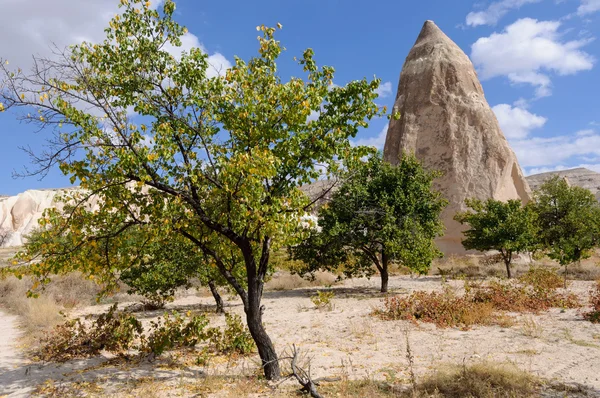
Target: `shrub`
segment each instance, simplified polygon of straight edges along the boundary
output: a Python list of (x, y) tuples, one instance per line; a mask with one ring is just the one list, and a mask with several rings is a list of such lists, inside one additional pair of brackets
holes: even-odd
[(102, 315), (88, 327), (79, 319), (68, 321), (57, 327), (43, 338), (39, 355), (42, 360), (63, 362), (71, 359), (88, 357), (98, 355), (101, 350), (117, 353), (121, 353), (133, 347), (135, 339), (142, 335), (143, 330), (141, 324), (133, 315), (122, 313), (116, 313), (117, 304), (111, 306), (108, 312)]
[(486, 286), (470, 284), (466, 282), (464, 295), (458, 295), (452, 289), (447, 288), (442, 292), (427, 292), (421, 291), (413, 292), (409, 297), (390, 297), (383, 299), (384, 308), (374, 313), (385, 319), (394, 320), (400, 319), (434, 323), (439, 327), (457, 327), (468, 328), (473, 325), (507, 324), (506, 317), (493, 312), (501, 311), (534, 313), (554, 307), (573, 308), (581, 306), (578, 299), (574, 294), (560, 294), (553, 291), (541, 291), (521, 284), (493, 282)]
[(332, 291), (327, 291), (319, 290), (316, 294), (310, 297), (311, 302), (314, 304), (317, 309), (331, 309), (332, 305), (331, 300), (335, 297), (335, 293)]
[(494, 319), (492, 306), (486, 303), (473, 302), (468, 295), (461, 296), (457, 295), (450, 289), (445, 289), (444, 292), (430, 292), (418, 291), (405, 298), (399, 297), (388, 297), (384, 299), (384, 309), (376, 312), (382, 318), (390, 320), (410, 320), (434, 323), (440, 327), (453, 327), (457, 326), (467, 328), (475, 324), (492, 324)]
[(590, 291), (590, 300), (592, 307), (592, 311), (584, 314), (584, 318), (588, 320), (593, 323), (600, 323), (600, 280), (598, 280), (596, 284), (595, 288)]
[(563, 287), (563, 281), (554, 268), (543, 267), (539, 266), (532, 266), (527, 272), (519, 278), (519, 281), (524, 284), (531, 286), (535, 290), (541, 292), (553, 291), (555, 289)]
[(166, 351), (177, 348), (192, 347), (207, 338), (205, 329), (209, 322), (204, 315), (190, 317), (189, 312), (186, 317), (181, 316), (178, 312), (175, 311), (170, 315), (166, 312), (163, 318), (151, 322), (151, 327), (152, 331), (147, 339), (143, 339), (140, 350), (144, 352), (150, 352), (156, 356), (160, 355)]
[(516, 284), (508, 283), (492, 282), (486, 286), (481, 286), (473, 290), (472, 300), (479, 302), (484, 302), (491, 303), (495, 310), (515, 312), (530, 312), (535, 313), (555, 307), (568, 308), (576, 308), (580, 306), (579, 300), (575, 294), (569, 293), (564, 294), (555, 292), (554, 289), (548, 290)]
[(243, 323), (241, 317), (237, 315), (225, 314), (226, 322), (226, 328), (222, 331), (217, 328), (212, 328), (208, 333), (210, 342), (218, 353), (225, 354), (232, 354), (247, 355), (254, 351), (255, 345), (251, 335)]

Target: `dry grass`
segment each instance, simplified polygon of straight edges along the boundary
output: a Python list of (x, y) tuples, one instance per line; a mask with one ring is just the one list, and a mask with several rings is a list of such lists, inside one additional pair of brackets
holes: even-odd
[(539, 397), (542, 385), (541, 381), (532, 375), (509, 364), (502, 364), (484, 362), (466, 366), (450, 366), (442, 367), (417, 384), (417, 396), (428, 397), (460, 398), (469, 397), (487, 398), (506, 397)]
[[(506, 278), (506, 272), (505, 266), (496, 255), (451, 255), (434, 261), (430, 269), (430, 275), (440, 275), (445, 278), (451, 279), (464, 278), (478, 278), (495, 277)], [(569, 265), (568, 270), (568, 278), (576, 280), (596, 280), (600, 278), (600, 251), (596, 251), (590, 258), (582, 261), (578, 264)], [(513, 276), (518, 277), (527, 273), (531, 267), (547, 268), (555, 268), (560, 269), (561, 274), (564, 272), (558, 263), (546, 258), (530, 263), (527, 255), (520, 255), (511, 266)]]
[(265, 289), (274, 291), (289, 290), (297, 288), (301, 288), (323, 286), (331, 286), (336, 282), (337, 278), (334, 274), (327, 272), (316, 271), (314, 280), (310, 280), (303, 278), (298, 275), (285, 271), (278, 271), (265, 285)]
[(540, 338), (543, 333), (543, 328), (541, 324), (534, 318), (530, 316), (524, 318), (521, 322), (521, 330), (522, 334), (528, 337), (536, 338)]
[(54, 278), (53, 282), (43, 288), (38, 298), (27, 298), (27, 292), (34, 282), (30, 278), (26, 277), (19, 279), (13, 276), (7, 276), (0, 279), (0, 306), (9, 312), (20, 316), (20, 322), (24, 331), (24, 338), (27, 345), (31, 344), (40, 338), (44, 332), (51, 329), (63, 321), (62, 311), (83, 305), (89, 305), (93, 303), (96, 294), (99, 290), (96, 284), (84, 278), (79, 274), (74, 273)]

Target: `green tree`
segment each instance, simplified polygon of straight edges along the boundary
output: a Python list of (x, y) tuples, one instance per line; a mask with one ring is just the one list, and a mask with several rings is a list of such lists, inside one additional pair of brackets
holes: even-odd
[[(188, 240), (177, 234), (168, 235), (151, 233), (142, 225), (135, 225), (118, 234), (97, 235), (92, 239), (83, 239), (79, 236), (73, 236), (71, 232), (85, 226), (80, 223), (87, 221), (76, 218), (67, 203), (61, 212), (51, 210), (46, 213), (46, 217), (53, 213), (58, 217), (64, 212), (70, 215), (70, 220), (60, 220), (66, 228), (50, 231), (46, 228), (38, 229), (29, 234), (23, 250), (18, 254), (17, 258), (35, 259), (36, 263), (30, 266), (30, 270), (38, 271), (43, 280), (49, 276), (47, 272), (42, 276), (42, 271), (69, 272), (72, 267), (65, 267), (60, 264), (85, 263), (89, 274), (105, 285), (101, 295), (113, 293), (119, 280), (125, 283), (129, 288), (129, 293), (141, 295), (153, 305), (161, 308), (166, 301), (172, 300), (176, 289), (182, 287), (189, 287), (192, 279), (196, 279), (204, 286), (209, 287), (215, 300), (217, 313), (223, 312), (224, 304), (217, 287), (226, 283), (214, 265), (206, 255)], [(39, 260), (43, 260), (43, 268), (36, 265)]]
[(537, 227), (535, 214), (530, 206), (523, 206), (521, 200), (511, 200), (507, 202), (491, 199), (484, 201), (477, 199), (468, 199), (466, 203), (470, 210), (456, 214), (454, 219), (462, 224), (468, 224), (469, 229), (464, 232), (465, 239), (461, 242), (465, 249), (482, 251), (495, 250), (499, 251), (505, 264), (508, 278), (511, 278), (511, 264), (514, 254), (535, 250), (537, 243)]
[[(97, 236), (117, 235), (135, 225), (145, 224), (150, 233), (180, 234), (213, 260), (222, 276), (242, 299), (248, 327), (255, 340), (267, 380), (280, 377), (280, 368), (275, 348), (262, 323), (263, 310), (261, 300), (271, 252), (298, 240), (297, 225), (310, 202), (298, 187), (319, 177), (321, 164), (332, 174), (367, 155), (368, 148), (351, 146), (350, 140), (373, 117), (385, 114), (374, 102), (380, 80), (354, 80), (342, 87), (333, 85), (334, 68), (317, 66), (310, 48), (298, 59), (302, 76), (283, 81), (275, 64), (283, 49), (274, 36), (276, 28), (259, 26), (258, 55), (246, 61), (236, 57), (235, 65), (217, 77), (208, 77), (208, 56), (196, 47), (176, 57), (166, 50), (178, 47), (186, 30), (172, 19), (176, 3), (166, 0), (159, 11), (140, 0), (120, 0), (125, 11), (111, 20), (103, 43), (74, 45), (54, 59), (38, 59), (31, 73), (11, 70), (1, 61), (0, 100), (5, 110), (34, 107), (38, 113), (21, 115), (23, 119), (53, 132), (45, 153), (32, 155), (38, 166), (31, 174), (43, 174), (56, 165), (91, 197), (95, 197), (98, 209), (90, 210), (81, 196), (72, 198), (82, 205), (72, 207), (86, 222), (71, 231), (73, 239), (94, 240)], [(234, 273), (228, 259), (241, 259), (244, 273)], [(84, 261), (61, 266), (87, 268), (98, 272)], [(310, 112), (318, 112), (318, 119), (309, 121)], [(50, 217), (45, 223), (60, 222)]]
[(586, 258), (590, 256), (592, 249), (600, 243), (600, 205), (592, 193), (587, 189), (575, 186), (570, 186), (565, 179), (555, 176), (544, 183), (534, 195), (534, 208), (537, 214), (540, 233), (540, 241), (548, 256), (557, 261), (564, 267), (565, 289), (567, 280), (568, 265)]
[(319, 210), (318, 226), (303, 243), (290, 248), (292, 257), (308, 264), (300, 273), (311, 273), (320, 269), (335, 271), (341, 268), (346, 276), (373, 275), (373, 264), (381, 276), (381, 292), (388, 292), (389, 263), (393, 260), (419, 273), (426, 273), (433, 259), (441, 255), (433, 240), (444, 232), (439, 216), (447, 201), (437, 192), (432, 189), (432, 181), (439, 174), (425, 170), (413, 155), (404, 155), (398, 165), (393, 166), (383, 161), (380, 152), (349, 170), (340, 189), (333, 194), (331, 201)]

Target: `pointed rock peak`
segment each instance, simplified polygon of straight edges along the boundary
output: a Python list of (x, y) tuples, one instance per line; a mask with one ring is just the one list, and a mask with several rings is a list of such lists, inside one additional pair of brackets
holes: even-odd
[(426, 20), (415, 44), (416, 45), (428, 41), (437, 40), (435, 41), (444, 40), (451, 41), (437, 25), (431, 20)]

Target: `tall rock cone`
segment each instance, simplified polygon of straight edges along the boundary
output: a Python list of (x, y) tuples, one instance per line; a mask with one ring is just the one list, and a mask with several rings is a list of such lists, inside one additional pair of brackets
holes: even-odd
[(495, 115), (485, 99), (483, 90), (473, 66), (466, 54), (431, 21), (426, 21), (416, 42), (405, 61), (401, 74), (393, 111), (400, 113), (400, 119), (390, 121), (384, 149), (384, 160), (396, 165), (402, 153), (414, 153), (426, 168), (441, 171), (444, 175), (435, 181), (436, 188), (450, 201), (442, 216), (446, 229), (445, 235), (437, 241), (438, 246), (445, 254), (465, 252), (461, 243), (464, 227), (452, 219), (457, 212), (466, 210), (465, 199), (470, 198), (507, 200), (520, 199), (526, 202), (530, 199), (530, 190), (515, 156), (501, 130)]

